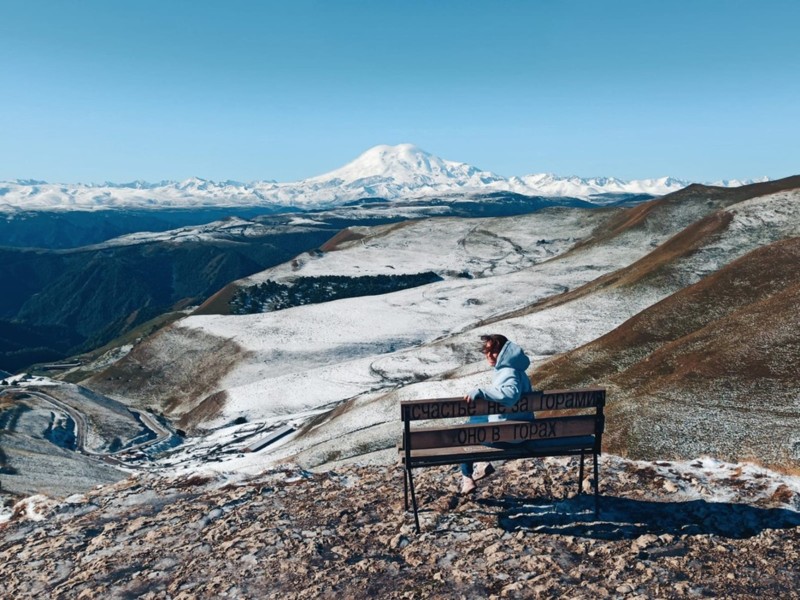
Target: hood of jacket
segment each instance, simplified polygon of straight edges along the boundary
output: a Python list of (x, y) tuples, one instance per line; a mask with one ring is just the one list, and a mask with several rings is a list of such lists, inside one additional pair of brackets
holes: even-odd
[(503, 347), (497, 358), (495, 369), (510, 368), (521, 371), (525, 371), (530, 366), (531, 362), (524, 352), (519, 346), (512, 342), (508, 341)]

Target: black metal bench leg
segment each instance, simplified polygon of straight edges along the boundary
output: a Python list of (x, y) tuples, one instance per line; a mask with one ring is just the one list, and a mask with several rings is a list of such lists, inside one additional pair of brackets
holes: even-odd
[(409, 507), (408, 502), (408, 476), (407, 469), (403, 467), (404, 485), (404, 511), (408, 511)]
[(409, 467), (406, 470), (410, 489), (412, 502), (414, 513), (415, 524), (417, 533), (421, 531), (419, 522), (418, 513), (418, 509), (413, 480), (412, 471)]
[(584, 477), (584, 464), (585, 454), (582, 450), (580, 457), (579, 475), (578, 482), (578, 495), (582, 494), (582, 484)]
[(594, 470), (594, 484), (595, 506), (595, 517), (597, 517), (599, 513), (599, 477), (598, 454), (596, 453), (593, 454)]

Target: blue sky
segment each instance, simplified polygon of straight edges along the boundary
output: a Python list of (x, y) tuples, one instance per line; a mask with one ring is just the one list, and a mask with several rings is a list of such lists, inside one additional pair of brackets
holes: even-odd
[(443, 158), (465, 162), (507, 176), (542, 172), (586, 176), (607, 175), (630, 179), (669, 175), (696, 181), (767, 176), (775, 178), (800, 173), (800, 2), (793, 0), (706, 0), (676, 1), (611, 0), (449, 1), (209, 1), (197, 0), (75, 1), (0, 0), (0, 60), (4, 83), (0, 97), (0, 180), (35, 178), (60, 183), (200, 178), (293, 181), (335, 169), (375, 144), (413, 143)]

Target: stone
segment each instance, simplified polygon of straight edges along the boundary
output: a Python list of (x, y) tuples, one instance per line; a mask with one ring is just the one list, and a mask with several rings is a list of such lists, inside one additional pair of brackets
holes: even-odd
[[(531, 493), (574, 492), (574, 472), (555, 461), (531, 461), (530, 468), (504, 468), (493, 481), (494, 491), (454, 509), (442, 501), (454, 471), (437, 467), (421, 471), (419, 481), (423, 534), (416, 534), (412, 516), (402, 509), (402, 483), (387, 468), (348, 466), (337, 469), (337, 477), (313, 474), (289, 482), (266, 473), (235, 484), (213, 481), (181, 488), (157, 475), (138, 478), (136, 488), (113, 485), (86, 496), (96, 509), (85, 513), (56, 511), (39, 522), (21, 516), (0, 525), (0, 580), (8, 597), (114, 597), (191, 598), (222, 597), (291, 599), (336, 597), (439, 598), (565, 598), (733, 596), (750, 597), (767, 588), (778, 597), (793, 598), (800, 565), (800, 517), (783, 511), (780, 523), (770, 511), (740, 502), (727, 514), (723, 505), (705, 509), (719, 526), (727, 520), (754, 530), (751, 536), (725, 537), (716, 532), (659, 528), (663, 518), (687, 525), (699, 512), (675, 502), (660, 478), (646, 477), (619, 458), (604, 457), (603, 486), (608, 512), (597, 522), (573, 511), (572, 499), (542, 503)], [(657, 513), (657, 502), (669, 502), (671, 514)], [(628, 513), (614, 513), (614, 502), (627, 502)]]

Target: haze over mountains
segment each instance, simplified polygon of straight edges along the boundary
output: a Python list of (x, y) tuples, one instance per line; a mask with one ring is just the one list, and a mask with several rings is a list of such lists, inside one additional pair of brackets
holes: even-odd
[[(148, 183), (140, 181), (123, 184), (57, 184), (27, 180), (0, 183), (0, 212), (97, 210), (122, 208), (141, 209), (236, 207), (328, 208), (355, 200), (378, 197), (388, 200), (458, 195), (475, 195), (502, 192), (533, 196), (582, 198), (602, 203), (606, 195), (661, 195), (681, 189), (690, 183), (669, 177), (627, 181), (611, 177), (580, 178), (543, 174), (505, 177), (462, 163), (441, 159), (411, 144), (402, 144), (395, 146), (384, 145), (373, 147), (345, 166), (325, 174), (292, 183), (265, 181), (246, 183), (231, 181), (215, 182), (194, 177), (181, 182)], [(716, 183), (723, 186), (737, 186), (747, 182), (731, 180)]]

